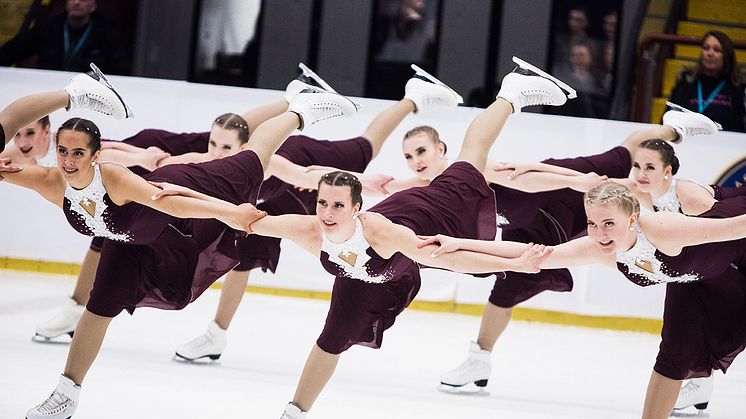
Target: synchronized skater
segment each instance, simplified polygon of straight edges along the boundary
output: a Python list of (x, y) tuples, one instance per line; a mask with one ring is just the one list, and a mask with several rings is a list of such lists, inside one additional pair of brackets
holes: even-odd
[[(34, 190), (54, 204), (62, 208), (71, 226), (82, 234), (108, 238), (103, 246), (90, 299), (76, 328), (64, 372), (57, 387), (49, 398), (26, 414), (29, 419), (48, 417), (70, 417), (77, 407), (81, 383), (97, 354), (110, 321), (123, 310), (133, 312), (136, 307), (153, 307), (165, 309), (181, 309), (196, 298), (213, 282), (238, 263), (229, 256), (237, 236), (234, 230), (245, 231), (253, 220), (264, 215), (248, 203), (255, 203), (270, 158), (285, 138), (296, 129), (324, 120), (349, 115), (356, 111), (355, 105), (343, 96), (331, 93), (300, 93), (293, 100), (286, 112), (269, 120), (257, 127), (254, 141), (238, 154), (219, 160), (191, 165), (171, 165), (154, 171), (143, 178), (116, 164), (99, 161), (101, 136), (96, 125), (86, 119), (74, 118), (63, 123), (56, 135), (58, 168), (26, 167), (19, 171), (3, 173), (6, 181)], [(159, 189), (154, 184), (166, 185), (177, 183), (196, 191), (194, 196), (157, 196)], [(59, 97), (25, 97), (31, 102), (43, 102), (35, 107), (50, 111), (66, 105)], [(20, 117), (34, 118), (38, 115), (16, 115), (11, 112), (11, 118), (2, 120), (3, 127), (26, 124)], [(17, 102), (9, 107), (12, 112)]]
[[(746, 198), (741, 190), (699, 185), (674, 179), (679, 163), (669, 143), (718, 130), (702, 115), (669, 111), (662, 126), (635, 132), (619, 146), (599, 155), (516, 165), (487, 162), (488, 153), (510, 115), (532, 105), (560, 106), (575, 93), (569, 86), (518, 59), (519, 68), (505, 77), (495, 101), (469, 124), (457, 161), (448, 165), (445, 145), (434, 128), (423, 125), (408, 131), (403, 142), (404, 158), (417, 177), (406, 181), (362, 173), (396, 127), (411, 113), (433, 106), (455, 106), (461, 97), (437, 80), (410, 79), (403, 99), (381, 112), (358, 138), (329, 142), (291, 133), (311, 124), (354, 114), (357, 106), (322, 83), (291, 82), (284, 98), (245, 113), (220, 115), (208, 133), (180, 134), (150, 129), (121, 142), (105, 142), (93, 121), (72, 117), (50, 138), (48, 114), (59, 109), (88, 108), (121, 120), (133, 114), (101, 72), (76, 76), (64, 90), (23, 97), (0, 112), (0, 177), (10, 183), (31, 189), (62, 209), (74, 230), (95, 237), (71, 301), (59, 315), (36, 328), (37, 335), (46, 339), (70, 333), (72, 340), (65, 368), (52, 395), (28, 412), (26, 418), (70, 418), (77, 408), (82, 382), (97, 355), (111, 320), (123, 310), (132, 313), (138, 306), (181, 310), (221, 276), (227, 273), (218, 309), (205, 334), (176, 348), (179, 359), (219, 358), (226, 346), (226, 332), (243, 295), (251, 269), (276, 270), (282, 238), (286, 238), (320, 259), (321, 266), (335, 277), (325, 326), (311, 350), (293, 396), (281, 418), (305, 418), (336, 369), (341, 354), (354, 345), (381, 348), (384, 333), (418, 294), (422, 266), (480, 275), (497, 275), (477, 339), (472, 343), (467, 361), (441, 377), (445, 387), (486, 386), (491, 372), (490, 352), (509, 321), (514, 306), (546, 290), (570, 291), (573, 284), (568, 267), (594, 262), (616, 267), (631, 281), (640, 286), (667, 284), (661, 347), (648, 385), (642, 418), (665, 418), (675, 408), (708, 405), (712, 370), (726, 370), (746, 345), (746, 326), (728, 320), (746, 316)], [(364, 192), (391, 195), (366, 211), (361, 211)], [(5, 151), (8, 133), (16, 133), (14, 144)], [(657, 212), (640, 216), (640, 205)], [(503, 240), (494, 241), (499, 226)]]

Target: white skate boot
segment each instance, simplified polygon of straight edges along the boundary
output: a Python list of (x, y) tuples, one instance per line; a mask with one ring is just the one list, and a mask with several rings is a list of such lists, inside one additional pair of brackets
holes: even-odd
[(522, 108), (528, 106), (542, 105), (561, 106), (570, 98), (577, 97), (576, 91), (560, 80), (514, 56), (513, 60), (518, 66), (515, 70), (504, 77), (497, 98), (503, 98), (512, 104), (514, 113), (520, 113)]
[(69, 300), (59, 313), (50, 319), (37, 325), (35, 331), (34, 341), (41, 342), (49, 342), (53, 339), (66, 334), (72, 338), (74, 331), (81, 316), (86, 307), (79, 304), (73, 299), (69, 297)]
[(43, 402), (26, 413), (26, 419), (69, 419), (74, 413), (79, 403), (79, 399), (81, 387), (65, 376), (61, 375), (58, 385), (51, 395)]
[(208, 358), (211, 360), (218, 360), (225, 349), (227, 345), (227, 330), (223, 329), (213, 320), (208, 326), (208, 330), (204, 334), (199, 336), (192, 340), (177, 347), (174, 358), (175, 360), (184, 361), (193, 361), (204, 358)]
[(713, 391), (713, 385), (714, 379), (712, 375), (710, 377), (691, 379), (685, 384), (681, 388), (672, 416), (679, 416), (681, 412), (677, 412), (693, 405), (698, 411), (697, 416), (708, 416), (704, 411), (707, 407)]
[(299, 63), (300, 75), (289, 83), (286, 88), (284, 98), (289, 104), (295, 96), (302, 91), (307, 90), (314, 92), (328, 92), (337, 93), (328, 83), (309, 68), (302, 63)]
[(72, 78), (65, 89), (71, 99), (67, 111), (78, 109), (87, 109), (107, 115), (119, 120), (133, 117), (133, 113), (127, 106), (122, 98), (98, 68), (92, 62), (90, 65), (92, 71), (84, 74), (80, 74)]
[(304, 90), (295, 96), (289, 105), (288, 110), (299, 115), (301, 120), (299, 131), (311, 125), (327, 120), (335, 119), (350, 116), (356, 113), (358, 109), (355, 103), (343, 96), (336, 93), (326, 92), (317, 92)]
[(475, 388), (463, 388), (472, 383), (477, 387), (476, 392), (487, 394), (483, 389), (487, 386), (488, 380), (491, 374), (491, 352), (484, 350), (475, 342), (471, 342), (467, 360), (456, 368), (446, 373), (441, 376), (441, 390), (446, 392), (459, 393), (475, 393)]
[(459, 103), (458, 95), (451, 89), (444, 85), (436, 84), (413, 76), (406, 84), (404, 97), (413, 101), (416, 108), (415, 113), (427, 108), (436, 106), (451, 107), (456, 107)]
[(684, 140), (696, 136), (705, 136), (717, 134), (718, 129), (717, 124), (704, 115), (693, 112), (683, 112), (675, 110), (669, 110), (663, 116), (663, 124), (673, 128), (679, 136), (673, 143), (679, 143)]
[(291, 402), (286, 406), (280, 419), (307, 419), (307, 412), (301, 411), (301, 409), (297, 406)]

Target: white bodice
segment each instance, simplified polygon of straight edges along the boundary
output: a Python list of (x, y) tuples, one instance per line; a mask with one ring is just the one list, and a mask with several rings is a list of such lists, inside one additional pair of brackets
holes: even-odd
[(55, 141), (50, 138), (48, 152), (43, 157), (36, 159), (36, 165), (44, 167), (57, 167), (57, 155)]
[(659, 211), (668, 211), (676, 213), (681, 213), (681, 207), (680, 202), (676, 193), (676, 180), (673, 178), (671, 184), (669, 188), (664, 194), (659, 197), (652, 197), (652, 203), (655, 208)]
[(90, 230), (94, 236), (125, 242), (132, 240), (128, 234), (119, 234), (112, 232), (104, 218), (104, 213), (108, 206), (103, 199), (106, 192), (102, 180), (99, 164), (95, 164), (94, 169), (94, 177), (90, 184), (84, 188), (79, 190), (72, 187), (68, 184), (66, 185), (65, 196), (70, 202), (70, 210), (76, 214)]
[(652, 283), (668, 283), (673, 282), (682, 283), (696, 281), (701, 279), (701, 275), (694, 273), (684, 274), (676, 276), (670, 274), (670, 270), (655, 256), (656, 247), (649, 241), (641, 230), (638, 224), (637, 229), (637, 240), (633, 247), (629, 250), (616, 252), (616, 262), (626, 265), (630, 273), (642, 276)]
[(364, 235), (361, 221), (356, 216), (355, 221), (355, 230), (352, 236), (342, 243), (335, 243), (330, 241), (322, 231), (322, 246), (321, 250), (327, 253), (329, 261), (339, 266), (344, 271), (344, 276), (370, 283), (383, 283), (390, 279), (384, 274), (373, 276), (370, 275), (365, 265), (371, 258), (367, 253), (367, 249), (371, 247)]

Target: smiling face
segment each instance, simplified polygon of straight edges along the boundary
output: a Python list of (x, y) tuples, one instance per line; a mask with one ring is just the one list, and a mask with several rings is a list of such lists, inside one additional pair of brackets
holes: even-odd
[(611, 255), (618, 251), (625, 251), (632, 247), (636, 238), (636, 232), (630, 227), (635, 225), (636, 219), (636, 215), (626, 214), (619, 206), (611, 205), (586, 205), (585, 209), (587, 217), (587, 229), (588, 235), (605, 255)]
[(658, 197), (668, 189), (672, 175), (672, 167), (664, 163), (661, 158), (661, 154), (658, 151), (644, 148), (638, 148), (633, 160), (632, 174), (638, 188), (645, 193), (650, 193)]
[(209, 135), (208, 154), (211, 159), (218, 159), (237, 154), (241, 149), (241, 143), (237, 131), (230, 129), (226, 129), (216, 125), (213, 125)]
[(90, 147), (90, 138), (86, 133), (79, 131), (75, 131), (66, 129), (59, 132), (57, 136), (57, 157), (58, 167), (67, 182), (72, 186), (79, 189), (87, 186), (93, 179), (94, 171), (93, 162), (98, 159), (99, 151), (93, 152)]
[(353, 217), (360, 210), (360, 204), (352, 204), (351, 186), (343, 185), (338, 186), (321, 183), (318, 190), (316, 212), (319, 225), (324, 234), (331, 240), (335, 242), (342, 242), (350, 238), (354, 232), (355, 224)]
[(700, 58), (703, 71), (704, 70), (705, 74), (714, 76), (719, 74), (723, 70), (724, 64), (723, 50), (721, 44), (715, 36), (708, 36), (702, 44)]
[(43, 127), (39, 120), (22, 128), (13, 138), (14, 143), (24, 158), (30, 158), (37, 159), (46, 155), (49, 148), (50, 134), (49, 126)]
[(409, 169), (413, 171), (418, 178), (425, 180), (431, 180), (438, 176), (444, 169), (446, 164), (444, 158), (444, 147), (442, 143), (436, 144), (430, 136), (426, 133), (421, 133), (410, 136), (404, 140), (402, 145), (403, 153)]

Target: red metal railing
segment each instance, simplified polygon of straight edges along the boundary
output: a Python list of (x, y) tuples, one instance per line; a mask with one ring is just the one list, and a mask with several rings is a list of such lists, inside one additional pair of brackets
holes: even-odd
[[(672, 45), (676, 44), (695, 45), (701, 45), (702, 41), (701, 37), (684, 36), (672, 34), (656, 33), (649, 33), (644, 36), (639, 44), (637, 52), (637, 72), (636, 83), (637, 89), (635, 95), (634, 107), (632, 119), (637, 122), (649, 122), (654, 80), (650, 80), (654, 77), (651, 65), (654, 58), (651, 51), (652, 46), (656, 44), (661, 44)], [(746, 41), (733, 40), (734, 48), (739, 49), (746, 49)]]

